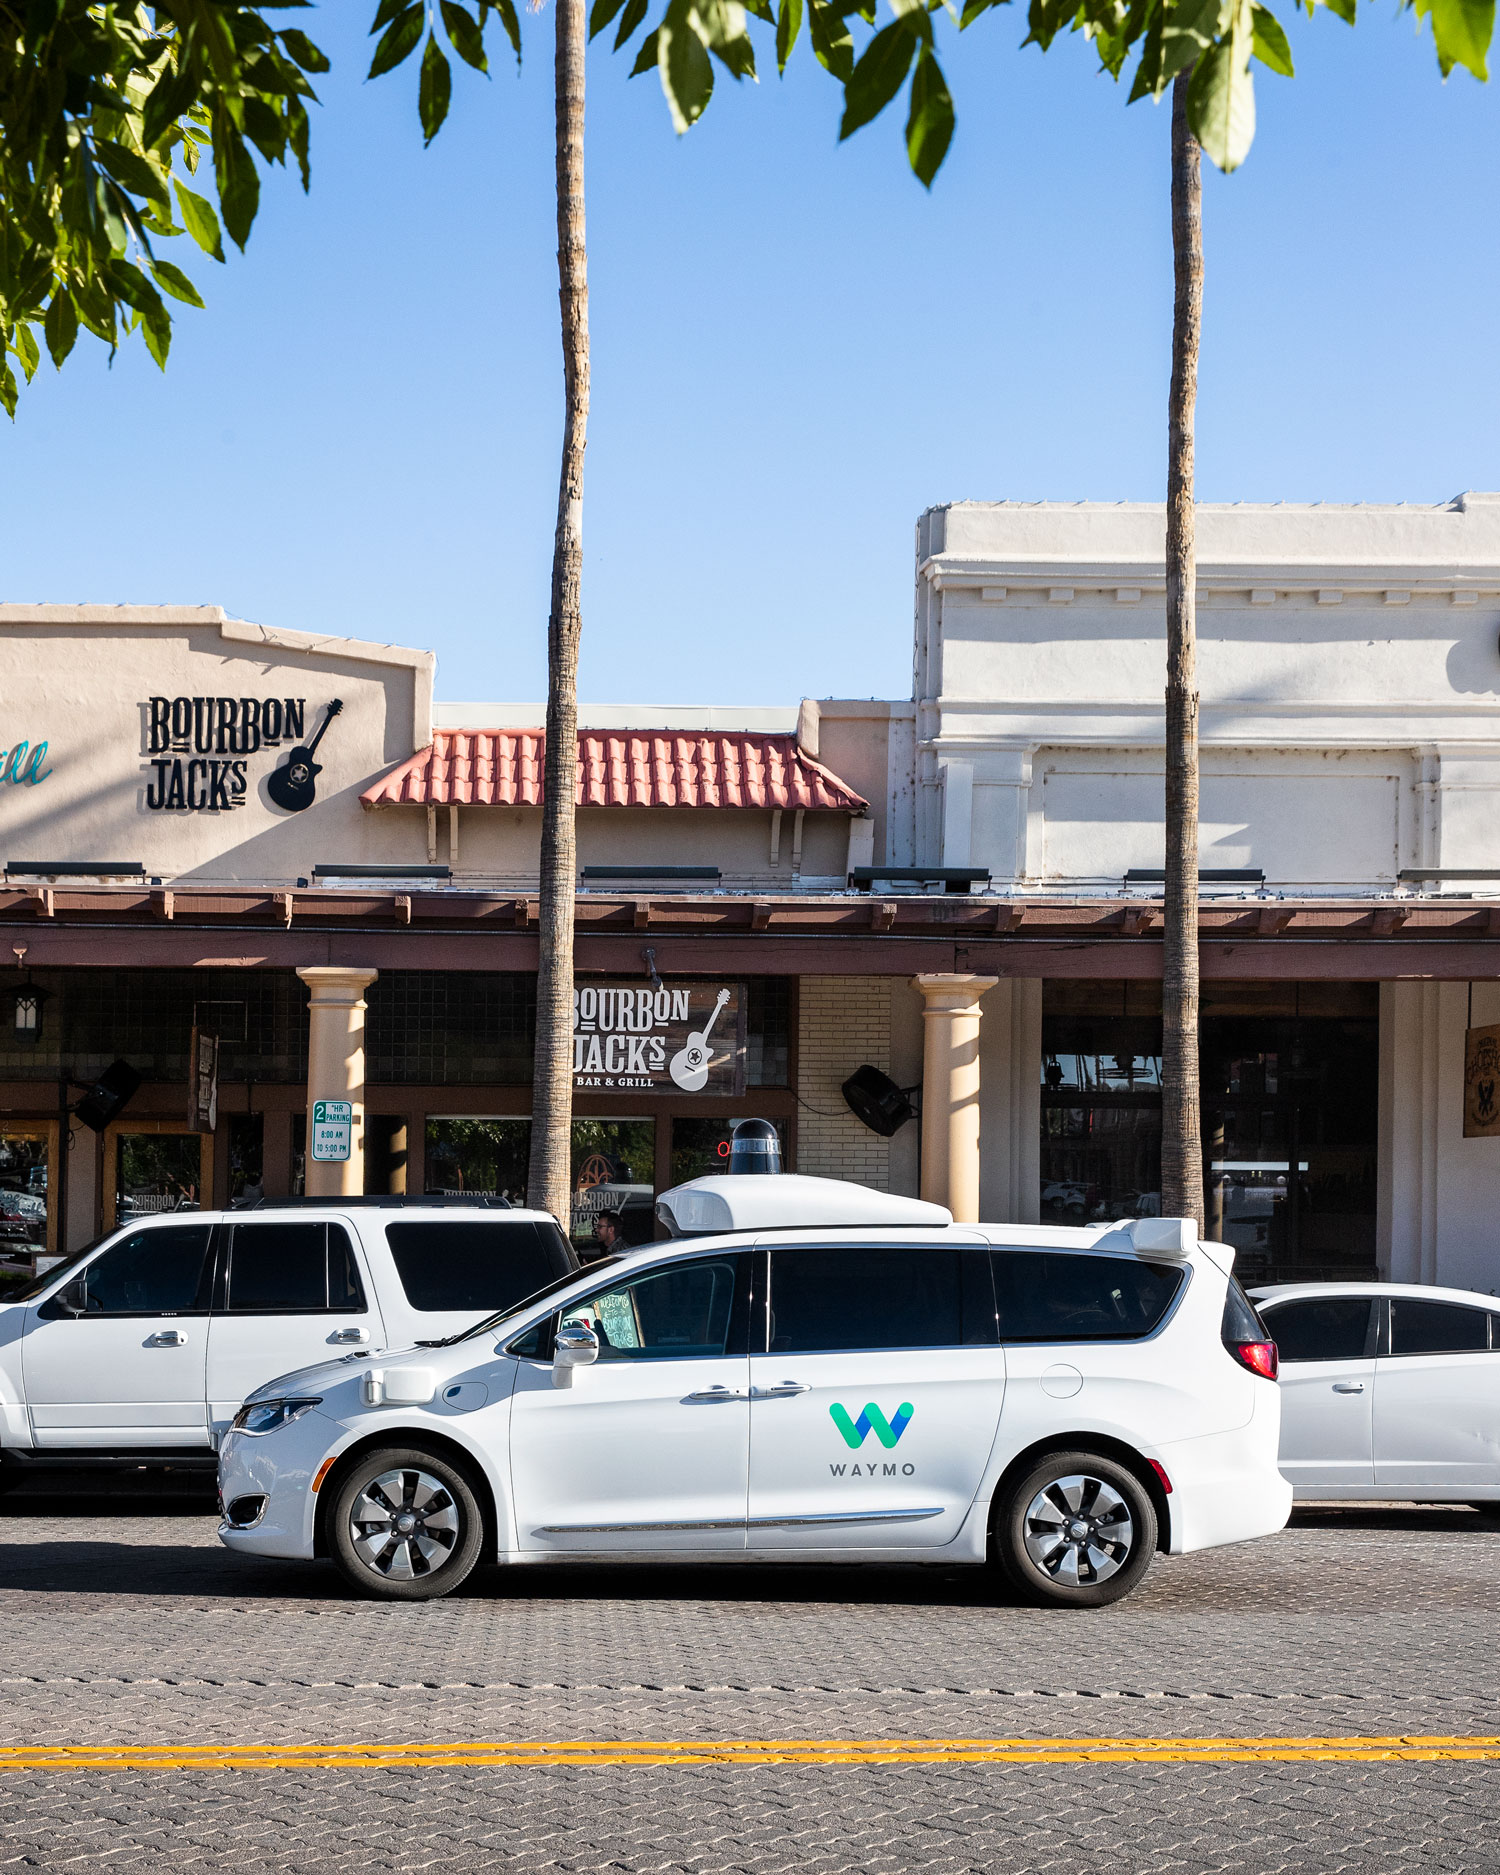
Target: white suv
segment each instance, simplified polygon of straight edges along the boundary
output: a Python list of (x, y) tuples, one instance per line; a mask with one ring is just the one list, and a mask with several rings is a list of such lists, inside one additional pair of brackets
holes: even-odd
[(711, 1177), (665, 1194), (657, 1209), (680, 1241), (646, 1246), (553, 1284), (518, 1308), (392, 1358), (352, 1355), (289, 1375), (253, 1395), (221, 1447), (221, 1538), (230, 1548), (269, 1557), (331, 1556), (354, 1585), (378, 1596), (418, 1600), (454, 1589), (480, 1561), (531, 1562), (590, 1557), (997, 1563), (1022, 1592), (1053, 1603), (1093, 1606), (1119, 1599), (1141, 1579), (1158, 1547), (1177, 1553), (1272, 1533), (1286, 1522), (1292, 1494), (1277, 1470), (1279, 1415), (1274, 1348), (1229, 1272), (1233, 1254), (1170, 1218), (1080, 1229), (955, 1225), (944, 1210), (829, 1180)]
[(177, 1213), (127, 1224), (48, 1271), (0, 1309), (0, 1480), (28, 1464), (213, 1469), (215, 1447), (246, 1395), (274, 1375), (350, 1348), (371, 1350), (462, 1330), (484, 1311), (511, 1305), (549, 1280), (577, 1272), (580, 1263), (554, 1220), (543, 1213), (391, 1198), (264, 1205), (230, 1212)]

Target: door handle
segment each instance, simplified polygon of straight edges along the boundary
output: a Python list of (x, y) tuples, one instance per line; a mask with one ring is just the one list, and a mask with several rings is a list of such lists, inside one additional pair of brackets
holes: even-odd
[(1348, 1394), (1358, 1394), (1364, 1391), (1364, 1383), (1360, 1381), (1333, 1382), (1332, 1391)]
[(367, 1343), (369, 1339), (368, 1331), (362, 1328), (355, 1327), (336, 1330), (328, 1337), (329, 1343), (346, 1344), (344, 1343), (361, 1344)]
[(743, 1399), (746, 1397), (743, 1391), (730, 1389), (722, 1385), (717, 1385), (712, 1388), (692, 1392), (685, 1396), (683, 1403), (720, 1403)]
[(158, 1331), (147, 1338), (146, 1345), (157, 1347), (181, 1347), (187, 1345), (188, 1338), (183, 1331), (174, 1328)]
[(752, 1387), (750, 1393), (751, 1399), (765, 1399), (788, 1398), (805, 1393), (811, 1390), (808, 1385), (789, 1381), (766, 1387)]

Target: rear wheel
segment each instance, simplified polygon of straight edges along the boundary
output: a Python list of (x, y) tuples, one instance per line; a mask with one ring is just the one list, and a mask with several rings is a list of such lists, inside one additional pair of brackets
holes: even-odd
[(1028, 1599), (1059, 1606), (1096, 1607), (1115, 1602), (1131, 1592), (1147, 1571), (1157, 1545), (1157, 1517), (1148, 1493), (1131, 1471), (1112, 1459), (1083, 1450), (1050, 1453), (1010, 1488), (996, 1508), (994, 1530), (996, 1559), (1008, 1577)]
[(414, 1601), (445, 1595), (464, 1581), (479, 1559), (483, 1536), (483, 1518), (474, 1490), (456, 1465), (421, 1449), (380, 1448), (364, 1454), (338, 1485), (330, 1516), (330, 1547), (341, 1573), (362, 1593), (380, 1598)]

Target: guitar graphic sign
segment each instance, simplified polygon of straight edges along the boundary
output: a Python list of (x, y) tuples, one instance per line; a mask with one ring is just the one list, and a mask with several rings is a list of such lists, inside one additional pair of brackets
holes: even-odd
[(740, 1095), (745, 1090), (746, 1006), (743, 984), (591, 978), (578, 978), (573, 992), (574, 1086), (579, 1090), (676, 1091), (682, 1094)]
[(313, 760), (317, 748), (333, 720), (344, 708), (342, 700), (334, 699), (328, 704), (324, 720), (308, 745), (295, 745), (282, 764), (267, 777), (267, 791), (274, 803), (288, 812), (299, 812), (312, 805), (316, 794), (316, 776), (322, 772), (322, 766)]

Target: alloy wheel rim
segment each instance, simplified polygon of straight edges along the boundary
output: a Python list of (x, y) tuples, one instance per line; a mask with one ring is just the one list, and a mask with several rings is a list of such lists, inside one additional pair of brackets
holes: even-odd
[(355, 1552), (366, 1566), (385, 1579), (414, 1579), (429, 1575), (451, 1556), (462, 1530), (459, 1509), (443, 1481), (419, 1468), (399, 1468), (382, 1473), (364, 1485), (350, 1512), (350, 1532)]
[(1134, 1525), (1126, 1499), (1106, 1481), (1088, 1474), (1074, 1473), (1053, 1480), (1034, 1496), (1025, 1514), (1024, 1543), (1030, 1562), (1049, 1580), (1070, 1587), (1087, 1587), (1106, 1582), (1127, 1564), (1135, 1544)]

